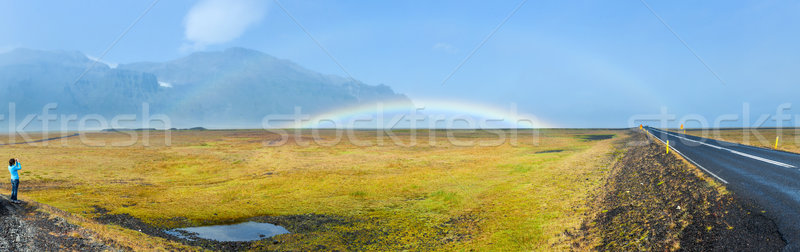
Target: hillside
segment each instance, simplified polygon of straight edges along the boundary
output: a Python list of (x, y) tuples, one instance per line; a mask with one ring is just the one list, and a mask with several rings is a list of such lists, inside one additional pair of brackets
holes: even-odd
[[(232, 48), (221, 52), (198, 52), (179, 59), (165, 62), (146, 62), (122, 64), (115, 69), (101, 63), (96, 64), (82, 53), (77, 52), (18, 49), (0, 55), (0, 90), (4, 91), (7, 102), (0, 104), (0, 110), (9, 111), (9, 103), (14, 103), (17, 115), (41, 113), (44, 104), (57, 103), (58, 107), (54, 113), (85, 115), (98, 114), (109, 118), (121, 114), (141, 114), (141, 103), (150, 103), (151, 113), (163, 113), (169, 115), (174, 126), (259, 127), (263, 117), (272, 114), (291, 114), (295, 107), (301, 107), (304, 113), (315, 113), (334, 108), (378, 101), (408, 100), (404, 95), (395, 93), (390, 87), (383, 85), (375, 86), (337, 76), (321, 74), (304, 68), (290, 61), (276, 58), (258, 51), (241, 48)], [(82, 73), (93, 64), (91, 70), (81, 77)]]

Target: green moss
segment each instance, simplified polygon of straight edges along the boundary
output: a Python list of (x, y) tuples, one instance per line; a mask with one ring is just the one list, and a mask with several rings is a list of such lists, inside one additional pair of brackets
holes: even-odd
[[(420, 146), (408, 147), (390, 145), (361, 147), (344, 142), (335, 146), (297, 145), (263, 147), (264, 131), (233, 131), (174, 132), (171, 146), (91, 147), (80, 145), (46, 148), (9, 147), (9, 152), (24, 153), (23, 159), (33, 168), (30, 184), (37, 186), (23, 195), (81, 216), (92, 217), (93, 206), (97, 205), (118, 214), (125, 213), (156, 226), (204, 225), (235, 222), (258, 216), (300, 216), (310, 214), (329, 216), (342, 221), (327, 224), (309, 223), (308, 230), (278, 237), (281, 243), (257, 245), (269, 250), (314, 250), (318, 244), (332, 250), (532, 250), (552, 248), (548, 241), (562, 232), (562, 226), (576, 226), (580, 218), (572, 209), (583, 204), (583, 195), (596, 185), (585, 181), (597, 181), (602, 175), (595, 172), (603, 166), (594, 158), (606, 155), (611, 149), (601, 141), (583, 142), (573, 134), (611, 134), (605, 131), (543, 130), (536, 144), (519, 139), (517, 145), (461, 147), (447, 145), (445, 131), (429, 131), (437, 137), (437, 148), (427, 145), (427, 136), (418, 138)], [(477, 141), (490, 140), (494, 135), (483, 132), (458, 132), (456, 136)], [(359, 140), (374, 141), (375, 131), (357, 132)], [(537, 156), (533, 151), (563, 148), (568, 151)], [(98, 134), (97, 139), (113, 139), (112, 135)], [(176, 218), (185, 218), (185, 222), (171, 221)]]

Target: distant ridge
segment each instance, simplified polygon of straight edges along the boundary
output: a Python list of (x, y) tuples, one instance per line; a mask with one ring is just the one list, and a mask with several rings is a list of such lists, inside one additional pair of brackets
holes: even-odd
[[(165, 62), (144, 62), (121, 64), (114, 69), (103, 63), (95, 63), (82, 53), (74, 51), (46, 51), (27, 49), (16, 49), (0, 55), (0, 88), (8, 102), (0, 104), (0, 110), (8, 111), (10, 103), (15, 103), (16, 114), (39, 114), (46, 103), (57, 103), (58, 107), (53, 113), (86, 115), (95, 114), (109, 117), (120, 114), (141, 114), (142, 103), (149, 103), (150, 114), (161, 113), (168, 115), (175, 126), (186, 127), (197, 125), (208, 127), (260, 127), (262, 118), (272, 114), (292, 114), (295, 107), (300, 107), (303, 113), (316, 113), (336, 108), (381, 101), (410, 101), (406, 96), (396, 93), (387, 85), (368, 85), (356, 80), (314, 72), (287, 60), (279, 59), (259, 51), (237, 47), (221, 51), (193, 53), (185, 57)], [(79, 80), (74, 81), (91, 65), (95, 66)]]

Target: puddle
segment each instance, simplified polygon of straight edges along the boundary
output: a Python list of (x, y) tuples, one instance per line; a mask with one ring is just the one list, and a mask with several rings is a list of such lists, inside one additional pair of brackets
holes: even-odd
[(586, 141), (600, 140), (604, 140), (613, 138), (616, 135), (610, 134), (594, 134), (590, 135), (577, 135), (577, 138), (582, 139)]
[(554, 153), (563, 152), (564, 150), (559, 149), (556, 149), (552, 150), (547, 150), (536, 152), (535, 153), (535, 154), (550, 153)]
[(205, 226), (197, 227), (181, 228), (163, 231), (166, 233), (182, 239), (191, 240), (195, 240), (199, 238), (218, 241), (253, 241), (271, 237), (277, 235), (290, 233), (283, 227), (268, 223), (251, 222), (253, 221), (228, 225)]

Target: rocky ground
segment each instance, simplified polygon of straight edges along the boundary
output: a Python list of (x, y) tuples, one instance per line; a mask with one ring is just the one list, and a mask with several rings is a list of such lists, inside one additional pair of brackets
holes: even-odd
[(39, 206), (33, 203), (12, 204), (5, 196), (0, 196), (0, 251), (107, 251), (116, 249), (97, 240), (92, 233), (78, 226), (69, 223), (60, 217), (51, 215), (37, 210)]
[(697, 169), (673, 153), (666, 154), (664, 145), (649, 138), (643, 131), (631, 131), (631, 138), (619, 146), (625, 151), (616, 162), (606, 183), (598, 195), (598, 200), (590, 205), (597, 211), (590, 214), (581, 230), (577, 231), (574, 248), (617, 251), (622, 250), (671, 251), (780, 251), (785, 243), (773, 222), (761, 214), (761, 210), (754, 204), (743, 201), (714, 182)]

